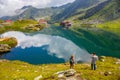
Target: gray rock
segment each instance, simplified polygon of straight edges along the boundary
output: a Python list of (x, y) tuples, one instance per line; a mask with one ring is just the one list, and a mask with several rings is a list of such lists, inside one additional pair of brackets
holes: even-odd
[(120, 64), (120, 59), (119, 59), (114, 63), (116, 64)]
[(106, 60), (102, 59), (99, 61), (103, 62)]
[(11, 48), (8, 44), (0, 44), (0, 53), (9, 52)]
[(101, 62), (104, 62), (106, 57), (104, 56), (100, 56), (99, 59)]
[(99, 59), (105, 59), (107, 57), (103, 56), (100, 56)]
[(109, 71), (107, 71), (103, 74), (106, 76), (111, 75), (113, 73)]
[(60, 71), (54, 74), (57, 74), (58, 76), (58, 78), (67, 77), (74, 76), (76, 72), (74, 69), (68, 69), (70, 70)]

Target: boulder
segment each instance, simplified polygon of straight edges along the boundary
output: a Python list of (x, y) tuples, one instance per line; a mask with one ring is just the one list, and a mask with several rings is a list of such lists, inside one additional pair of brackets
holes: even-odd
[(112, 72), (108, 71), (107, 71), (103, 73), (105, 74), (103, 75), (107, 76), (112, 74)]
[(120, 64), (120, 59), (119, 59), (114, 63), (116, 64)]
[(0, 53), (9, 52), (11, 48), (8, 44), (0, 44)]
[(11, 48), (15, 47), (17, 45), (17, 41), (16, 38), (12, 37), (8, 38), (1, 38), (0, 45), (0, 53), (2, 53), (9, 52)]
[(57, 74), (58, 76), (58, 78), (62, 78), (67, 77), (74, 76), (76, 72), (74, 69), (68, 69), (70, 70), (60, 71), (54, 74)]
[(100, 56), (99, 59), (101, 62), (104, 62), (106, 57), (104, 56)]

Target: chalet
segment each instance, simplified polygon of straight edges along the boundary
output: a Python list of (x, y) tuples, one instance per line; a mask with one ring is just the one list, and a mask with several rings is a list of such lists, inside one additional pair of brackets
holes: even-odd
[(6, 20), (2, 23), (1, 23), (3, 26), (8, 25), (12, 25), (13, 21), (12, 23), (12, 20), (8, 20), (10, 19)]
[(39, 22), (39, 24), (42, 24), (46, 26), (47, 28), (47, 21), (43, 19), (40, 19)]
[(67, 28), (71, 27), (72, 24), (68, 21), (62, 21), (60, 24), (61, 27), (69, 29)]
[(13, 22), (12, 21), (8, 19), (9, 20), (5, 20), (5, 22), (9, 23)]

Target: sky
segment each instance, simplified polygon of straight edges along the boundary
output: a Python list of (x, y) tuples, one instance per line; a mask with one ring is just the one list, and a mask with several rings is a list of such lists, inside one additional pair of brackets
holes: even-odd
[(32, 5), (33, 7), (40, 8), (48, 7), (53, 6), (59, 6), (75, 1), (73, 0), (0, 0), (0, 17), (5, 16), (11, 16), (15, 14), (15, 10), (22, 8), (24, 6)]

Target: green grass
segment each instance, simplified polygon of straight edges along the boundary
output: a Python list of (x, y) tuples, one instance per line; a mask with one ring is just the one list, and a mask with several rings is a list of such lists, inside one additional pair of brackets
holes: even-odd
[(119, 20), (115, 20), (113, 21), (107, 22), (100, 24), (97, 25), (97, 27), (103, 29), (114, 33), (118, 35), (120, 35), (120, 18)]
[[(20, 79), (29, 80), (34, 80), (34, 78), (40, 75), (41, 75), (44, 77), (40, 80), (58, 80), (54, 74), (55, 73), (59, 71), (65, 70), (69, 69), (69, 64), (50, 64), (36, 65), (32, 65), (24, 62), (16, 61), (0, 61), (0, 80), (22, 80)], [(82, 75), (80, 76), (84, 79), (91, 80), (119, 80), (120, 78), (120, 70), (117, 68), (120, 67), (120, 65), (119, 64), (115, 64), (115, 62), (118, 60), (115, 58), (107, 57), (105, 60), (105, 62), (102, 62), (98, 61), (97, 64), (97, 69), (96, 71), (90, 70), (90, 64), (82, 63), (84, 64), (75, 64), (74, 70), (75, 69), (79, 75), (80, 74)], [(112, 74), (107, 76), (104, 75), (104, 71), (105, 72), (108, 71), (112, 72)]]
[(24, 20), (17, 20), (9, 25), (3, 25), (5, 26), (0, 28), (0, 33), (2, 33), (8, 31), (14, 31), (12, 30), (17, 31), (30, 32), (29, 30), (23, 29), (24, 27), (29, 25), (32, 24), (33, 25), (38, 24), (38, 22), (34, 20), (31, 20), (28, 19)]
[(6, 40), (2, 41), (0, 41), (0, 44), (8, 44), (11, 48), (16, 46), (17, 44), (17, 40), (16, 39), (11, 37), (12, 38), (7, 38)]

